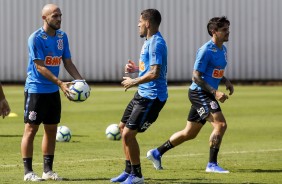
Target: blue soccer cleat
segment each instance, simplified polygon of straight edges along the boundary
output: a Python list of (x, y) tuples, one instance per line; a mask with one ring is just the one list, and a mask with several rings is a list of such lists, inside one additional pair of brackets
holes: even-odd
[(161, 165), (161, 156), (158, 150), (156, 149), (151, 149), (153, 150), (149, 150), (147, 153), (147, 159), (151, 160), (153, 164), (153, 166), (154, 166), (156, 170), (161, 170), (163, 169)]
[(120, 184), (144, 184), (144, 177), (140, 178), (133, 174), (130, 174), (128, 178), (123, 182)]
[(111, 179), (110, 181), (113, 182), (123, 182), (128, 178), (130, 174), (124, 171), (120, 174), (120, 175), (116, 177)]
[(224, 169), (219, 166), (218, 167), (218, 163), (213, 163), (209, 162), (207, 165), (206, 170), (206, 172), (217, 173), (229, 173), (229, 171)]

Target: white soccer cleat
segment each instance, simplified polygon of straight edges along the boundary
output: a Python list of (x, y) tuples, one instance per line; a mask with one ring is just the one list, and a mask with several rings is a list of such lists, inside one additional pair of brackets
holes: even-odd
[(63, 179), (63, 178), (58, 176), (58, 174), (52, 171), (48, 171), (47, 173), (43, 172), (42, 177), (43, 179), (48, 180), (53, 180), (62, 181)]
[(154, 166), (156, 170), (161, 170), (163, 169), (161, 163), (161, 156), (158, 150), (156, 149), (151, 149), (153, 150), (149, 150), (147, 153), (147, 159), (151, 160), (153, 164), (153, 166)]
[(38, 182), (43, 181), (45, 180), (41, 178), (33, 172), (30, 172), (24, 175), (24, 181), (33, 181)]
[(219, 166), (218, 167), (218, 163), (210, 163), (210, 161), (207, 165), (206, 170), (206, 172), (217, 173), (229, 173), (229, 171), (224, 169)]

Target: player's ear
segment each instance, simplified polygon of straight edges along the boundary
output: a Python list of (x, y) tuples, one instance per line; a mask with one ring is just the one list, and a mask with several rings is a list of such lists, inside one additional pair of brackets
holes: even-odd
[(46, 16), (42, 16), (42, 19), (45, 20), (46, 20)]
[(149, 28), (150, 27), (150, 23), (151, 22), (147, 21), (145, 23), (146, 28)]

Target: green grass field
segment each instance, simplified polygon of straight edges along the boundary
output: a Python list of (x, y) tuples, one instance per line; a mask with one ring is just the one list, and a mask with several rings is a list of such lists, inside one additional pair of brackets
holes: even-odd
[[(147, 151), (158, 146), (168, 139), (172, 133), (184, 128), (190, 104), (187, 98), (187, 86), (180, 87), (169, 87), (169, 99), (158, 119), (145, 133), (138, 135), (141, 152), (142, 171), (147, 184), (163, 183), (174, 184), (203, 183), (250, 183), (254, 184), (263, 183), (282, 183), (282, 86), (235, 86), (235, 94), (221, 106), (227, 120), (228, 128), (223, 141), (219, 155), (219, 164), (232, 172), (229, 174), (223, 174), (205, 173), (205, 167), (208, 161), (209, 149), (209, 138), (212, 128), (208, 122), (195, 140), (183, 144), (166, 153), (162, 158), (164, 170), (160, 171), (154, 170), (151, 164), (145, 157)], [(105, 138), (105, 128), (112, 123), (118, 123), (127, 104), (136, 90), (135, 88), (125, 92), (122, 87), (109, 87), (93, 86), (90, 98), (82, 103), (69, 102), (62, 94), (62, 116), (60, 125), (66, 125), (72, 130), (73, 136), (70, 143), (57, 143), (54, 165), (54, 170), (64, 177), (68, 178), (68, 181), (54, 182), (43, 182), (46, 183), (79, 183), (84, 184), (93, 183), (97, 184), (108, 183), (110, 178), (119, 174), (124, 168), (124, 162), (121, 141), (110, 141)], [(23, 183), (23, 166), (20, 151), (20, 144), (24, 126), (23, 119), (23, 86), (9, 86), (5, 85), (4, 90), (13, 112), (17, 114), (17, 117), (8, 117), (0, 121), (0, 184)], [(43, 132), (41, 126), (34, 143), (34, 171), (40, 175), (42, 174), (42, 165), (41, 142)]]

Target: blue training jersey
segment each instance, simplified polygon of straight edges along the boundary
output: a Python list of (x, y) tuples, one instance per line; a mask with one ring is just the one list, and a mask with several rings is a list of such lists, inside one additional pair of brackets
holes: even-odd
[(50, 93), (58, 91), (59, 87), (51, 81), (46, 78), (41, 74), (37, 70), (34, 61), (36, 60), (40, 60), (44, 63), (45, 67), (53, 73), (57, 78), (60, 70), (60, 64), (62, 59), (66, 59), (71, 58), (69, 47), (68, 39), (66, 33), (58, 29), (55, 36), (50, 36), (45, 32), (43, 28), (41, 28), (31, 34), (28, 40), (28, 44), (29, 58), (27, 70), (27, 77), (25, 85), (25, 91), (28, 91), (30, 93)]
[(167, 85), (167, 77), (166, 79), (167, 71), (167, 48), (166, 43), (162, 36), (160, 32), (155, 33), (150, 39), (146, 40), (145, 41), (142, 48), (140, 56), (139, 65), (139, 77), (143, 76), (144, 75), (148, 72), (150, 71), (150, 66), (155, 65), (160, 65), (161, 70), (159, 78), (149, 82), (141, 84), (138, 87), (138, 92), (142, 97), (150, 99), (154, 99), (159, 98), (160, 101), (164, 101), (168, 98)]
[[(227, 50), (225, 46), (223, 44), (222, 49), (221, 49), (216, 46), (212, 40), (210, 40), (205, 44), (197, 51), (195, 64), (194, 65), (194, 70), (196, 70), (202, 73), (202, 77), (205, 82), (206, 82), (215, 89), (218, 89), (219, 84), (221, 80), (224, 75), (224, 71), (227, 64)], [(201, 87), (199, 86), (194, 82), (191, 83), (190, 89), (194, 90), (195, 89), (201, 90)]]

